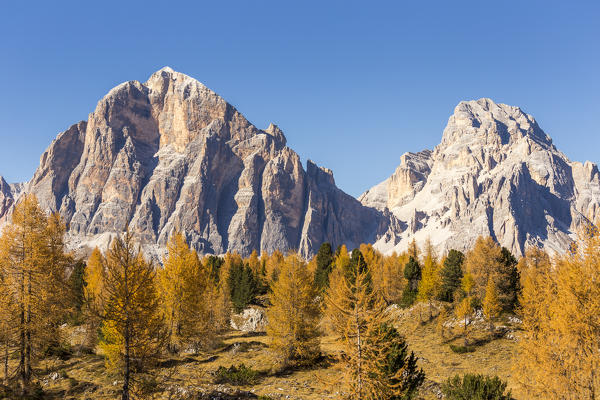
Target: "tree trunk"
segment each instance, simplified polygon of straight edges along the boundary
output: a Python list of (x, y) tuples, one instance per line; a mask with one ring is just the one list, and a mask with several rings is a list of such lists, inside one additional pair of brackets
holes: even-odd
[(358, 391), (357, 396), (358, 394), (357, 400), (362, 400), (362, 384), (363, 386), (362, 377), (362, 351), (361, 334), (361, 330), (358, 312), (356, 303), (355, 305), (355, 319), (357, 330), (357, 366), (358, 370), (357, 377)]
[(124, 339), (125, 340), (124, 371), (124, 380), (123, 387), (122, 400), (129, 400), (129, 395), (130, 373), (130, 343), (129, 324), (127, 321), (126, 323)]
[(464, 345), (466, 348), (468, 344), (467, 337), (467, 317), (465, 317), (464, 322)]
[[(26, 325), (26, 336), (25, 359), (25, 373), (27, 386), (29, 385), (31, 378), (31, 323), (31, 304), (28, 304), (27, 310)], [(28, 298), (31, 303), (32, 296), (31, 272), (29, 272), (28, 287)]]
[(25, 307), (24, 298), (25, 292), (24, 277), (23, 273), (21, 284), (21, 292), (20, 315), (19, 344), (19, 357), (20, 355), (19, 368), (20, 384), (22, 393), (25, 394), (26, 384), (25, 357), (25, 337), (26, 339), (25, 330)]
[(9, 349), (9, 341), (8, 334), (7, 332), (7, 336), (5, 339), (5, 346), (4, 365), (4, 377), (5, 385), (8, 385), (8, 366), (9, 352), (8, 347)]

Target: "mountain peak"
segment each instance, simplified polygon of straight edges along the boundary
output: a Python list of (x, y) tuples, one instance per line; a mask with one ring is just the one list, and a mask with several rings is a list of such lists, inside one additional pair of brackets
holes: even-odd
[(441, 148), (471, 146), (477, 143), (484, 145), (494, 145), (500, 148), (505, 145), (512, 145), (524, 138), (528, 138), (545, 147), (552, 148), (552, 140), (538, 125), (534, 118), (523, 111), (518, 107), (495, 102), (488, 98), (482, 98), (477, 100), (461, 101), (455, 108), (444, 131), (442, 140), (440, 144)]
[(472, 246), (479, 235), (490, 236), (519, 256), (529, 246), (545, 247), (549, 251), (563, 252), (568, 247), (572, 236), (584, 219), (595, 220), (600, 213), (600, 178), (595, 165), (572, 162), (552, 144), (550, 137), (540, 128), (534, 118), (517, 107), (499, 103), (487, 98), (475, 100), (459, 102), (449, 119), (440, 143), (433, 152), (407, 153), (402, 157), (400, 165), (388, 179), (372, 188), (360, 197), (362, 204), (382, 210), (388, 208), (408, 229), (400, 233), (395, 240), (381, 240), (375, 245), (382, 251), (402, 251), (413, 238), (422, 243), (428, 238), (442, 251), (452, 248), (463, 250)]
[(172, 67), (166, 66), (157, 71), (157, 73), (163, 72), (172, 73), (177, 72), (175, 71), (171, 68)]

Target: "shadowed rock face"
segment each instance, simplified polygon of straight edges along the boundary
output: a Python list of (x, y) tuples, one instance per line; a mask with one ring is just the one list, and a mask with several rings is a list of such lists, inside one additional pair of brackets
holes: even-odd
[(461, 102), (455, 109), (444, 131), (441, 143), (432, 151), (404, 154), (400, 165), (391, 177), (363, 194), (359, 199), (364, 205), (383, 210), (388, 209), (408, 228), (392, 241), (382, 237), (375, 246), (385, 251), (403, 250), (414, 237), (419, 242), (429, 237), (440, 251), (451, 248), (463, 250), (470, 248), (479, 235), (490, 235), (517, 255), (521, 255), (527, 246), (541, 246), (552, 252), (564, 252), (569, 245), (573, 235), (585, 220), (597, 221), (600, 209), (600, 184), (597, 165), (587, 162), (583, 164), (571, 161), (555, 147), (533, 118), (515, 107), (495, 103), (487, 98), (475, 101)]
[[(196, 80), (167, 68), (153, 74), (147, 82), (130, 81), (115, 87), (100, 101), (88, 120), (74, 125), (57, 137), (42, 156), (39, 167), (27, 187), (27, 191), (35, 193), (44, 209), (60, 212), (67, 223), (70, 242), (73, 247), (106, 246), (111, 237), (128, 227), (136, 233), (148, 252), (157, 256), (174, 230), (183, 231), (193, 247), (202, 253), (222, 253), (233, 250), (247, 256), (254, 249), (266, 251), (297, 249), (304, 256), (314, 255), (322, 241), (355, 246), (362, 242), (372, 242), (387, 231), (391, 217), (364, 205), (336, 188), (331, 172), (309, 162), (306, 172), (297, 154), (287, 146), (283, 132), (275, 124), (262, 131), (252, 125), (235, 108)], [(2, 180), (0, 184), (0, 216), (7, 215), (14, 199)]]

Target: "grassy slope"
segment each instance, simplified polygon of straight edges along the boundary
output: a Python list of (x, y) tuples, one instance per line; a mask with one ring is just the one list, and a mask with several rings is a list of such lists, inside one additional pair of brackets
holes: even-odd
[[(274, 375), (271, 371), (274, 362), (268, 350), (268, 338), (264, 336), (253, 336), (231, 331), (224, 339), (222, 346), (214, 352), (197, 355), (188, 355), (164, 360), (162, 367), (153, 371), (158, 377), (157, 392), (151, 398), (185, 398), (187, 394), (197, 396), (202, 393), (221, 392), (233, 393), (240, 390), (277, 399), (281, 398), (314, 400), (338, 397), (337, 379), (338, 371), (335, 362), (325, 361), (311, 370), (302, 370)], [(507, 381), (517, 399), (525, 398), (518, 389), (511, 374), (511, 366), (515, 351), (515, 341), (503, 338), (490, 340), (490, 335), (483, 324), (475, 325), (470, 334), (470, 343), (478, 343), (473, 353), (457, 354), (450, 350), (449, 343), (463, 344), (458, 327), (453, 334), (446, 329), (445, 340), (441, 339), (435, 321), (421, 323), (420, 318), (426, 318), (427, 313), (422, 309), (419, 311), (401, 312), (396, 316), (397, 326), (405, 335), (410, 347), (420, 358), (420, 364), (428, 377), (419, 397), (423, 399), (435, 399), (441, 382), (454, 374), (470, 372), (497, 375)], [(100, 355), (79, 355), (64, 361), (53, 359), (43, 360), (37, 373), (49, 398), (96, 399), (115, 399), (121, 383), (116, 376), (109, 374), (105, 369), (103, 359)], [(242, 363), (261, 372), (260, 382), (255, 385), (237, 388), (213, 384), (213, 374), (219, 366), (228, 366)], [(339, 346), (331, 336), (322, 338), (322, 349), (325, 354), (332, 355), (339, 353)]]

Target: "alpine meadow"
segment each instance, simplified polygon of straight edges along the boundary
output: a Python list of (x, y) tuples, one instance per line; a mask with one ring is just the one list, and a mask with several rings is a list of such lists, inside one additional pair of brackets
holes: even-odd
[(597, 166), (600, 52), (594, 50), (600, 37), (600, 7), (594, 2), (461, 3), (353, 2), (153, 2), (107, 0), (100, 5), (83, 2), (15, 2), (4, 4), (0, 26), (0, 79), (4, 95), (0, 97), (0, 332), (0, 399), (171, 400), (600, 400), (600, 172)]

